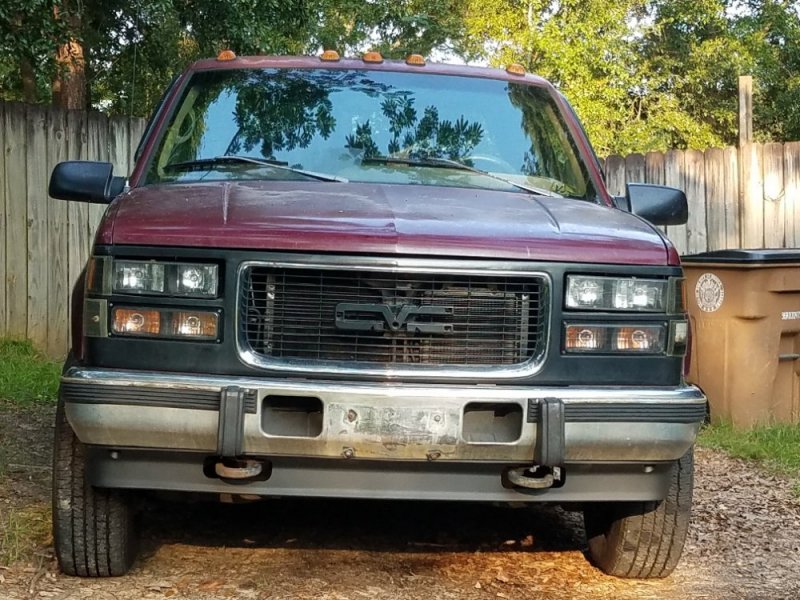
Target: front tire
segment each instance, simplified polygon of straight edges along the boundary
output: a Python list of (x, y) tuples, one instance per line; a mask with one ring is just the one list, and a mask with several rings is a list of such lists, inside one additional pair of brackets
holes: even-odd
[(628, 578), (660, 578), (668, 576), (675, 568), (681, 556), (688, 530), (691, 511), (693, 483), (693, 450), (689, 451), (673, 465), (670, 485), (666, 498), (658, 502), (602, 503), (588, 505), (583, 511), (591, 560), (603, 571), (610, 575)]
[(86, 476), (86, 448), (76, 437), (66, 418), (63, 400), (59, 398), (56, 415), (53, 469), (53, 529), (55, 552), (62, 571), (68, 575), (90, 577), (103, 577), (123, 575), (129, 570), (136, 556), (136, 534), (134, 526), (134, 512), (127, 497), (121, 491), (94, 488), (88, 482)]

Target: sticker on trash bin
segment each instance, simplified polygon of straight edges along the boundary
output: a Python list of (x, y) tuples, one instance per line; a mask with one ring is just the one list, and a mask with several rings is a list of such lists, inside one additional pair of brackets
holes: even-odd
[(719, 277), (712, 273), (704, 273), (699, 278), (696, 285), (695, 294), (698, 307), (705, 312), (713, 312), (719, 309), (723, 302), (725, 293), (723, 284)]
[(787, 311), (781, 313), (782, 320), (800, 320), (800, 311)]

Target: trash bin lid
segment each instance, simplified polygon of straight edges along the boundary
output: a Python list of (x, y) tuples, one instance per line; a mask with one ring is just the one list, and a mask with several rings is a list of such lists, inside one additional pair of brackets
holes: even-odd
[(781, 249), (738, 249), (720, 250), (681, 256), (681, 263), (735, 263), (758, 264), (781, 263), (800, 263), (800, 248), (785, 248)]

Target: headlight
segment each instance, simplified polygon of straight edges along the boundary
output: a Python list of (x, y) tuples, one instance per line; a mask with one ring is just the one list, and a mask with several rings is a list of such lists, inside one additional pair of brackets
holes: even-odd
[(664, 312), (677, 306), (677, 302), (668, 302), (669, 289), (678, 289), (676, 285), (670, 286), (669, 280), (657, 280), (633, 278), (621, 278), (568, 275), (565, 304), (568, 309), (613, 311), (652, 312)]
[(153, 262), (137, 261), (113, 261), (113, 290), (130, 293), (160, 294), (164, 293), (164, 277), (165, 265)]
[(175, 274), (175, 286), (174, 293), (180, 295), (211, 297), (215, 297), (217, 292), (217, 265), (187, 264), (178, 264), (173, 267)]
[(113, 292), (151, 295), (165, 295), (202, 298), (213, 298), (217, 296), (218, 282), (218, 265), (182, 263), (167, 263), (147, 261), (113, 260)]

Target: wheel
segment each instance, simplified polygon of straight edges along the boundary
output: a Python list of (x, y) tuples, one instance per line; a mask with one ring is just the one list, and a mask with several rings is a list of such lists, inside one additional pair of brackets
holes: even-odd
[(601, 503), (588, 505), (584, 510), (584, 518), (591, 560), (603, 571), (610, 575), (629, 578), (664, 578), (673, 571), (681, 555), (687, 534), (691, 510), (693, 482), (693, 451), (689, 450), (672, 468), (671, 481), (667, 496), (661, 502)]
[(64, 574), (91, 577), (123, 576), (130, 568), (136, 556), (136, 535), (134, 525), (134, 512), (129, 499), (120, 491), (94, 488), (88, 484), (85, 474), (86, 458), (86, 448), (77, 438), (66, 419), (63, 400), (59, 398), (56, 415), (53, 468), (53, 531), (55, 551), (60, 566)]

